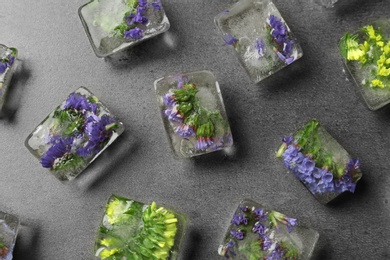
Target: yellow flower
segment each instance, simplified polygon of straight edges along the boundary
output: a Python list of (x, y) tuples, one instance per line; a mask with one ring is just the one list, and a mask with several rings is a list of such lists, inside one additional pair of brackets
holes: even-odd
[(366, 40), (364, 43), (365, 44), (360, 44), (359, 47), (364, 53), (366, 53), (370, 50), (370, 46)]
[(375, 79), (371, 81), (371, 83), (373, 87), (375, 87), (384, 88), (384, 84), (381, 80)]
[(373, 26), (370, 25), (365, 27), (367, 33), (370, 38), (370, 39), (374, 39), (376, 40), (375, 30), (374, 30)]
[(361, 50), (357, 48), (353, 48), (355, 49), (350, 49), (348, 50), (347, 59), (350, 60), (359, 60), (364, 54), (365, 53)]
[(105, 249), (100, 253), (99, 257), (100, 255), (101, 259), (105, 259), (117, 253), (118, 251), (118, 249), (113, 249), (111, 250)]
[(380, 70), (378, 70), (378, 74), (379, 76), (383, 76), (386, 77), (390, 75), (390, 68), (387, 68), (383, 66), (383, 67), (380, 68)]
[(108, 247), (112, 244), (113, 240), (111, 239), (102, 239), (100, 242), (100, 244)]
[(382, 36), (381, 35), (377, 35), (376, 37), (376, 41), (379, 42), (382, 38)]
[(384, 46), (384, 42), (383, 41), (379, 41), (376, 43), (379, 47), (383, 47)]
[(379, 71), (380, 68), (378, 67), (381, 67), (385, 64), (386, 60), (386, 56), (385, 55), (381, 55), (377, 62), (378, 68)]
[(116, 199), (107, 204), (106, 210), (106, 214), (108, 218), (107, 221), (111, 224), (113, 224), (120, 220), (121, 215), (127, 210), (131, 204), (131, 202), (125, 202), (118, 199)]
[(390, 54), (390, 41), (389, 41), (386, 46), (384, 46), (383, 50), (386, 55), (389, 54)]
[(385, 63), (388, 64), (390, 64), (390, 58), (388, 58)]

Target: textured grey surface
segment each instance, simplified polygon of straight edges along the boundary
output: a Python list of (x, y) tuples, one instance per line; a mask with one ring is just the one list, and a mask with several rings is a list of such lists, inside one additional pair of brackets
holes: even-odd
[[(86, 2), (82, 0), (54, 1), (34, 1), (14, 0), (1, 2), (0, 23), (0, 42), (19, 49), (23, 64), (13, 81), (7, 116), (0, 121), (0, 150), (1, 166), (0, 209), (19, 216), (23, 225), (20, 231), (13, 259), (93, 259), (94, 238), (107, 199), (113, 193), (145, 202), (155, 201), (187, 214), (191, 220), (191, 228), (183, 248), (183, 259), (218, 259), (217, 250), (233, 211), (241, 198), (250, 198), (299, 219), (302, 225), (309, 226), (321, 232), (316, 259), (390, 259), (389, 239), (390, 193), (389, 157), (390, 123), (389, 108), (374, 112), (368, 110), (351, 82), (347, 80), (337, 48), (337, 41), (345, 31), (352, 31), (377, 17), (388, 15), (390, 0), (340, 0), (340, 4), (331, 9), (325, 9), (307, 0), (275, 0), (276, 5), (302, 45), (305, 57), (257, 85), (252, 84), (229, 46), (225, 46), (213, 23), (213, 17), (232, 2), (220, 0), (162, 0), (172, 28), (162, 36), (144, 43), (126, 54), (126, 59), (112, 58), (106, 61), (95, 57), (77, 14), (77, 8)], [(126, 124), (125, 133), (107, 150), (74, 182), (64, 185), (48, 174), (24, 146), (24, 140), (37, 124), (71, 92), (81, 85), (88, 87)], [(234, 155), (211, 154), (192, 160), (176, 160), (169, 149), (153, 91), (154, 80), (168, 73), (206, 69), (213, 71), (220, 83), (236, 146)], [(313, 117), (317, 118), (349, 152), (360, 158), (364, 175), (354, 195), (348, 195), (331, 205), (323, 207), (292, 175), (287, 174), (281, 162), (273, 157), (282, 135), (292, 132)]]

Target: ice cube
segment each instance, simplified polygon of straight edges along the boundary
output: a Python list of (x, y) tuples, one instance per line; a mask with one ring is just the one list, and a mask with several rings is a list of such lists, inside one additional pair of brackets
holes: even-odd
[(181, 241), (184, 234), (188, 219), (185, 215), (156, 205), (153, 201), (150, 205), (114, 195), (112, 195), (107, 203), (105, 212), (99, 228), (95, 244), (95, 256), (101, 259), (107, 259), (110, 255), (115, 255), (115, 259), (132, 259), (131, 255), (137, 255), (142, 257), (138, 259), (165, 259), (170, 260), (177, 259), (179, 254)]
[(86, 4), (79, 8), (79, 15), (92, 46), (95, 53), (98, 57), (104, 57), (124, 49), (140, 43), (145, 40), (155, 36), (168, 30), (170, 26), (168, 19), (165, 14), (161, 2), (157, 0), (140, 1), (130, 0), (125, 1), (121, 0), (95, 0)]
[(155, 81), (155, 88), (160, 109), (163, 119), (164, 126), (170, 141), (170, 145), (175, 153), (178, 157), (191, 157), (211, 152), (225, 149), (231, 147), (233, 143), (231, 132), (218, 83), (212, 73), (208, 71), (197, 71), (199, 72), (183, 73), (179, 75), (165, 77)]
[(278, 151), (276, 156), (283, 159), (285, 167), (293, 173), (310, 191), (319, 202), (325, 204), (334, 199), (342, 193), (346, 191), (354, 192), (357, 183), (362, 176), (359, 160), (352, 159), (348, 152), (320, 125), (318, 121), (313, 119), (301, 129), (292, 136), (283, 138), (283, 142)]
[(110, 112), (104, 104), (86, 88), (82, 87), (70, 94), (66, 100), (44, 119), (26, 139), (25, 144), (31, 153), (40, 160), (40, 162), (44, 168), (48, 168), (55, 177), (62, 181), (72, 180), (78, 175), (104, 151), (124, 130), (123, 124), (114, 116)]
[(296, 219), (288, 217), (283, 214), (270, 209), (250, 200), (245, 200), (240, 203), (231, 220), (230, 224), (218, 251), (219, 255), (223, 256), (230, 259), (238, 259), (243, 260), (272, 258), (273, 259), (298, 259), (307, 260), (311, 257), (319, 236), (318, 232), (301, 226)]
[(13, 249), (15, 245), (17, 235), (19, 227), (19, 220), (17, 217), (0, 211), (0, 259), (3, 260), (10, 260), (12, 259), (12, 255)]
[[(368, 107), (372, 110), (376, 110), (390, 103), (390, 69), (388, 69), (388, 59), (390, 52), (390, 19), (380, 19), (363, 28), (352, 35), (348, 33), (340, 40), (340, 50), (344, 57), (345, 66), (352, 76), (359, 91), (363, 97)], [(372, 28), (372, 38), (369, 34), (367, 28)]]
[(336, 2), (338, 2), (338, 0), (314, 0), (315, 3), (322, 5), (328, 8), (333, 7)]
[(219, 14), (215, 17), (215, 23), (223, 35), (227, 44), (233, 45), (236, 53), (241, 63), (246, 70), (252, 81), (258, 82), (302, 57), (302, 49), (274, 4), (269, 0), (241, 0), (226, 11)]
[(17, 65), (17, 49), (13, 48), (10, 48), (4, 45), (0, 44), (0, 112), (2, 108), (3, 107), (11, 79), (16, 69)]

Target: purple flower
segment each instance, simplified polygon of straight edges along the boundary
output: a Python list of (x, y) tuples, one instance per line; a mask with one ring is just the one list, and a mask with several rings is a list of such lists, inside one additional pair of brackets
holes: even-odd
[(262, 39), (256, 39), (255, 44), (255, 49), (256, 49), (259, 56), (259, 59), (265, 55), (265, 45)]
[(145, 6), (138, 6), (137, 9), (137, 14), (144, 16), (145, 15), (147, 11), (147, 7)]
[(233, 46), (239, 41), (236, 38), (229, 33), (225, 35), (224, 38), (225, 43), (229, 45), (233, 45)]
[(253, 214), (257, 217), (255, 218), (259, 220), (263, 220), (267, 217), (267, 213), (265, 212), (263, 212), (265, 211), (261, 208), (257, 209), (256, 208), (253, 212)]
[(83, 113), (87, 111), (91, 111), (96, 114), (97, 106), (96, 104), (92, 104), (89, 102), (88, 101), (86, 97), (77, 93), (71, 93), (65, 102), (62, 107), (64, 109), (72, 109), (83, 112)]
[(327, 171), (325, 171), (324, 175), (323, 173), (322, 179), (324, 182), (325, 183), (329, 183), (333, 181), (333, 174), (331, 172)]
[(347, 173), (342, 176), (342, 177), (337, 183), (336, 181), (336, 186), (342, 191), (340, 192), (349, 191), (353, 193), (355, 189), (356, 185), (356, 184), (353, 180), (351, 175), (348, 173)]
[(137, 40), (142, 38), (143, 36), (143, 32), (145, 32), (141, 29), (137, 27), (138, 28), (131, 29), (127, 31), (124, 32), (124, 35), (125, 39), (130, 39)]
[(211, 137), (199, 137), (196, 144), (195, 145), (195, 150), (199, 150), (203, 151), (205, 150), (213, 144), (213, 140), (212, 142)]
[(244, 212), (249, 212), (250, 210), (251, 209), (247, 206), (242, 206), (238, 208), (240, 209), (239, 210), (243, 211)]
[(8, 55), (8, 61), (9, 59), (8, 63), (8, 67), (12, 66), (14, 62), (15, 58), (14, 56), (10, 55)]
[(145, 7), (147, 6), (147, 0), (138, 0), (138, 6)]
[(7, 68), (7, 66), (8, 68), (7, 63), (4, 63), (0, 61), (0, 74), (3, 74)]
[[(142, 16), (140, 12), (136, 14), (133, 18), (134, 23), (136, 23), (146, 25), (148, 22), (148, 18), (144, 16)], [(141, 32), (141, 36), (136, 36), (138, 37), (137, 39), (142, 38), (142, 34)], [(140, 30), (143, 32), (141, 29), (137, 28), (136, 28), (132, 30), (138, 29), (138, 31)], [(133, 38), (135, 39), (136, 38), (132, 37)], [(136, 33), (139, 34), (138, 32)]]
[(66, 154), (70, 152), (72, 143), (73, 143), (73, 139), (74, 138), (71, 137), (67, 138), (56, 138), (56, 140), (54, 144), (47, 150), (45, 154), (41, 157), (40, 162), (44, 168), (52, 168), (56, 159), (61, 158)]
[(283, 259), (284, 254), (285, 254), (282, 248), (279, 244), (276, 244), (274, 250), (264, 259), (269, 260), (278, 260)]
[(259, 222), (257, 222), (253, 225), (252, 230), (252, 232), (256, 233), (261, 236), (263, 236), (264, 235), (267, 228)]
[(268, 250), (271, 246), (272, 244), (272, 240), (266, 235), (263, 236), (262, 246), (262, 250), (264, 251)]
[(292, 136), (286, 136), (288, 137), (283, 137), (282, 140), (283, 143), (290, 144), (294, 141), (294, 137)]
[(103, 115), (101, 119), (95, 115), (90, 115), (86, 121), (87, 123), (84, 131), (86, 135), (89, 138), (87, 143), (83, 147), (76, 149), (76, 154), (80, 156), (85, 157), (96, 154), (101, 151), (103, 144), (112, 136), (113, 132), (110, 128), (116, 122), (116, 118), (107, 115)]
[(232, 217), (231, 223), (237, 226), (241, 225), (242, 224), (247, 225), (249, 220), (244, 214), (234, 214), (233, 219)]
[(284, 56), (284, 55), (279, 52), (277, 52), (278, 57), (288, 65), (292, 63), (294, 61), (294, 57), (288, 57), (288, 58)]
[(298, 169), (299, 172), (307, 176), (310, 176), (315, 168), (315, 164), (314, 160), (310, 159), (309, 157), (305, 157), (302, 162), (302, 163)]
[(181, 123), (183, 122), (183, 117), (179, 112), (175, 105), (175, 107), (167, 109), (164, 112), (166, 116), (167, 116), (170, 121)]
[(287, 223), (286, 225), (287, 225), (288, 232), (291, 233), (292, 231), (292, 227), (294, 227), (298, 225), (298, 223), (297, 219), (286, 217), (286, 219), (285, 219)]
[(236, 244), (234, 241), (230, 240), (226, 245), (226, 248), (233, 248)]
[(176, 133), (182, 137), (187, 138), (195, 135), (194, 127), (186, 124), (181, 124), (177, 127), (176, 132)]
[(175, 106), (177, 104), (173, 93), (168, 93), (163, 96), (163, 102), (166, 106), (171, 107)]
[(160, 0), (159, 1), (153, 2), (152, 1), (152, 5), (154, 9), (154, 10), (159, 11), (161, 10), (161, 4)]
[(350, 159), (347, 166), (347, 171), (350, 172), (355, 172), (360, 169), (360, 161), (358, 160)]
[(134, 20), (133, 19), (135, 16), (136, 15), (132, 13), (126, 16), (125, 17), (126, 22), (129, 26), (134, 24)]
[(239, 240), (243, 240), (244, 238), (244, 232), (240, 230), (230, 230), (231, 237), (234, 238), (238, 239)]
[(292, 40), (288, 40), (288, 41), (284, 43), (283, 50), (283, 54), (288, 57), (290, 56), (293, 48), (293, 42)]
[(180, 76), (177, 76), (177, 80), (178, 84), (177, 88), (179, 89), (183, 88), (183, 86), (189, 82), (189, 81), (188, 77), (183, 77), (182, 75), (178, 75)]

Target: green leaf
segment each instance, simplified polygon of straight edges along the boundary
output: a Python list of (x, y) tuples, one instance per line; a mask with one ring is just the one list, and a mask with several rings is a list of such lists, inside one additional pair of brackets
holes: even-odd
[(340, 53), (344, 58), (347, 62), (348, 49), (347, 44), (347, 43), (350, 37), (349, 33), (346, 33), (341, 39), (340, 41), (339, 48)]

